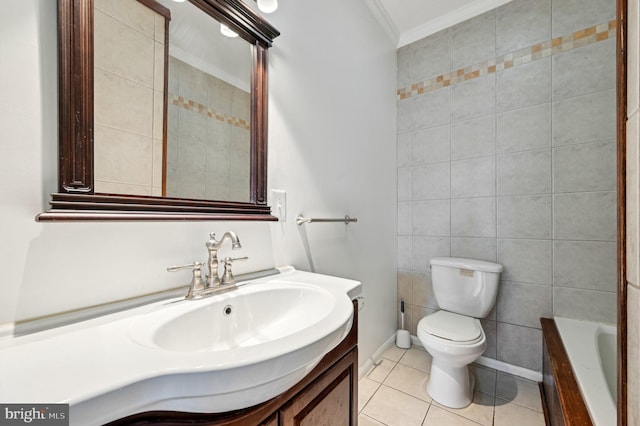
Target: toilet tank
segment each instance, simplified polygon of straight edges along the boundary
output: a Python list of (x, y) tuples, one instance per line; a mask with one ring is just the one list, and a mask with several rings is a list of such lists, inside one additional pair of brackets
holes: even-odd
[(472, 259), (444, 257), (437, 257), (430, 260), (433, 289), (436, 300), (440, 308), (447, 311), (482, 319), (490, 312), (496, 301), (500, 273), (504, 270), (501, 264)]

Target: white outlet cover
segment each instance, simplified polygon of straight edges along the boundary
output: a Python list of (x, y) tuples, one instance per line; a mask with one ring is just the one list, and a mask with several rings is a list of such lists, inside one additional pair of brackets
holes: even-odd
[(286, 221), (286, 191), (278, 189), (271, 189), (271, 196), (272, 202), (271, 206), (272, 214), (277, 217), (279, 221), (284, 222)]

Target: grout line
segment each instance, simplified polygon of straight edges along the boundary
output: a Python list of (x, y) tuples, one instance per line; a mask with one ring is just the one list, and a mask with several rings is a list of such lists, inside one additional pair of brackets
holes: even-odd
[[(564, 97), (556, 98), (555, 99), (551, 98), (550, 103), (554, 104), (565, 101), (587, 96), (604, 93), (605, 92), (614, 92), (616, 91), (615, 87), (610, 88), (597, 90), (581, 92), (578, 94), (573, 95)], [(511, 110), (506, 111), (516, 111), (516, 110), (525, 108), (527, 107), (524, 107)], [(537, 105), (541, 105), (547, 102), (543, 102), (543, 103)]]
[(427, 411), (426, 411), (424, 416), (423, 417), (421, 425), (425, 425), (426, 423), (425, 424), (428, 415), (431, 410), (432, 406), (433, 408), (433, 403), (431, 402), (427, 408)]
[(410, 397), (420, 402), (431, 405), (433, 401), (426, 401), (412, 394), (405, 391), (383, 383), (380, 387), (376, 392), (379, 391), (382, 386)]
[[(522, 404), (514, 400), (510, 400), (496, 396), (496, 400), (499, 400), (503, 402), (506, 402), (506, 404), (501, 404), (503, 405), (514, 404), (518, 406), (519, 407), (524, 408), (535, 413), (543, 414), (543, 410), (537, 410)], [(494, 408), (496, 404), (495, 403)]]
[(147, 82), (136, 79), (135, 78), (102, 66), (96, 65), (95, 64), (94, 69), (100, 70), (111, 75), (115, 76), (134, 84), (142, 87), (146, 89), (150, 89), (152, 91), (163, 91), (155, 87), (154, 82), (149, 85)]
[[(555, 259), (555, 255), (554, 251), (555, 247), (555, 230), (554, 211), (555, 195), (554, 186), (555, 184), (553, 176), (554, 172), (554, 153), (555, 149), (554, 142), (554, 117), (555, 101), (553, 98), (553, 77), (554, 61), (551, 61), (551, 95), (550, 134), (551, 151), (550, 153), (551, 157), (550, 174), (551, 204), (551, 235), (552, 239), (551, 246), (551, 263), (550, 267), (551, 279), (551, 292), (550, 296), (551, 308), (551, 312), (555, 314), (554, 295), (554, 281)], [(550, 15), (551, 21), (551, 28), (553, 28), (553, 8), (552, 6)], [(545, 351), (542, 347), (541, 351)], [(541, 354), (544, 358), (544, 354)]]
[(360, 412), (359, 415), (361, 415), (371, 420), (384, 426), (388, 426), (387, 424), (377, 419), (366, 414)]
[[(449, 87), (448, 91), (449, 93), (449, 118), (448, 122), (449, 144), (449, 160), (448, 164), (449, 172), (449, 193), (448, 197), (449, 211), (449, 256), (453, 256), (452, 238), (453, 232), (452, 202), (453, 187), (452, 182), (452, 165), (453, 161), (452, 134), (453, 117), (452, 96), (452, 91)], [(449, 42), (449, 56), (450, 62), (449, 69), (452, 69), (451, 59), (452, 53), (452, 49), (451, 42)]]
[[(143, 29), (134, 26), (130, 23), (125, 21), (120, 17), (104, 9), (97, 7), (93, 9), (102, 13), (113, 20), (117, 21), (120, 24), (127, 27), (132, 30), (148, 39), (163, 45), (165, 43), (155, 39), (155, 20), (154, 25), (153, 35), (149, 35), (145, 33)], [(95, 11), (94, 14), (95, 17)]]
[[(550, 211), (551, 221), (551, 239), (552, 237), (550, 258), (551, 288), (550, 300), (552, 313), (556, 313), (554, 297), (555, 291), (554, 292), (555, 284), (555, 269), (556, 265), (555, 258), (556, 225), (555, 220), (555, 206), (556, 196), (555, 187), (556, 183), (554, 179), (555, 159), (555, 148), (553, 147), (554, 119), (553, 108), (550, 119), (551, 139), (552, 148), (550, 154), (551, 158), (550, 175), (551, 199)], [(552, 62), (551, 74), (553, 77), (553, 60)], [(539, 354), (544, 358), (544, 353)], [(542, 347), (540, 351), (545, 351)]]
[[(370, 380), (377, 384), (377, 386), (373, 393), (372, 393), (363, 405), (361, 410), (359, 410), (358, 414), (362, 413), (374, 396), (378, 391), (382, 385), (382, 384), (369, 379)], [(360, 398), (360, 394), (358, 394), (357, 397)], [(357, 380), (360, 381), (361, 379)], [(359, 400), (358, 403), (360, 402)]]
[[(499, 167), (498, 154), (498, 88), (497, 75), (495, 75), (494, 108), (494, 175), (495, 179), (494, 204), (495, 236), (496, 242), (495, 246), (494, 259), (496, 259), (496, 263), (500, 263), (500, 259), (498, 257), (498, 240), (499, 232), (498, 227), (499, 222), (498, 218), (499, 186), (498, 188), (499, 182), (498, 165)], [(494, 36), (496, 40), (495, 50), (497, 54), (497, 35), (498, 31), (497, 26), (497, 15), (496, 18)], [(497, 300), (501, 286), (499, 287), (495, 303), (495, 316), (498, 317), (498, 305)], [(496, 356), (497, 354), (497, 329), (496, 331)]]

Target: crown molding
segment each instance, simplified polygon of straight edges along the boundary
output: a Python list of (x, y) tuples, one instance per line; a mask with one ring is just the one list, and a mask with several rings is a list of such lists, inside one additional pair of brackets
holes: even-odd
[(402, 47), (440, 31), (503, 5), (510, 2), (512, 0), (477, 0), (467, 5), (428, 21), (421, 25), (405, 32), (400, 35), (397, 47)]
[(383, 29), (387, 36), (396, 47), (400, 39), (400, 35), (399, 31), (393, 21), (380, 1), (381, 0), (363, 0), (371, 12), (374, 17), (378, 22)]

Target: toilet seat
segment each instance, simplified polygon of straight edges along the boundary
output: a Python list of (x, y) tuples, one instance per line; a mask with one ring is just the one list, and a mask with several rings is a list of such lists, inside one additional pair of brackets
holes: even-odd
[(434, 337), (449, 341), (453, 344), (474, 344), (484, 337), (481, 325), (478, 319), (442, 310), (425, 317), (418, 324), (419, 331), (426, 333)]

